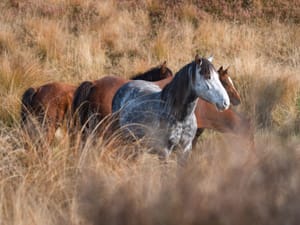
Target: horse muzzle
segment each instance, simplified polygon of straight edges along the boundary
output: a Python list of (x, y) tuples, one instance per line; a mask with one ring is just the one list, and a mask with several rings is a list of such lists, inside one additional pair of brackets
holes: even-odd
[(216, 103), (216, 106), (219, 111), (223, 111), (229, 108), (230, 104), (230, 101), (229, 103), (226, 101), (221, 102), (223, 103)]

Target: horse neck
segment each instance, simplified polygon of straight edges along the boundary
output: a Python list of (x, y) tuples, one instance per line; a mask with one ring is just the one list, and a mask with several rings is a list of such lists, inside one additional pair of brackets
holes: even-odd
[[(156, 68), (154, 68), (149, 70), (144, 73), (138, 74), (131, 78), (129, 79), (134, 80), (139, 80), (154, 81), (159, 80), (160, 73), (160, 69)], [(158, 70), (158, 72), (155, 71)]]
[[(188, 65), (181, 69), (175, 76), (171, 82), (164, 87), (161, 93), (161, 97), (162, 101), (166, 103), (167, 110), (170, 114), (175, 116), (177, 120), (181, 121), (194, 112), (197, 102), (198, 98), (194, 91), (192, 87), (192, 77), (195, 72), (195, 65), (188, 64)], [(192, 74), (189, 74), (189, 70), (190, 66), (193, 66)]]

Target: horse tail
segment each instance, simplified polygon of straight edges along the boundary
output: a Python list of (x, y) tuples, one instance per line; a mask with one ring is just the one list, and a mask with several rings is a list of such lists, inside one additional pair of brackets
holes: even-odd
[(86, 101), (89, 94), (93, 85), (93, 83), (89, 81), (84, 81), (86, 82), (81, 83), (79, 87), (76, 90), (73, 98), (71, 112), (72, 110), (72, 115), (79, 119), (80, 124), (83, 125), (87, 121), (88, 111), (89, 105), (87, 101)]
[(22, 97), (21, 104), (22, 102), (21, 109), (21, 125), (23, 126), (28, 118), (29, 114), (33, 112), (32, 105), (32, 100), (35, 94), (36, 94), (36, 90), (34, 88), (30, 87), (24, 93)]

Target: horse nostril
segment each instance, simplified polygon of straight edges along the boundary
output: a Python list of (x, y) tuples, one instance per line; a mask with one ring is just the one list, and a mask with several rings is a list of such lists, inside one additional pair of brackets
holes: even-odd
[(229, 106), (229, 103), (227, 101), (223, 101), (223, 106), (226, 110)]
[(224, 103), (216, 103), (216, 106), (219, 111), (223, 111), (226, 107), (225, 108)]

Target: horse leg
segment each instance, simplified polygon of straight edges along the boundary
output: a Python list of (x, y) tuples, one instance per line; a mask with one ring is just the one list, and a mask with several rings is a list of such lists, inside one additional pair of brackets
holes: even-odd
[(46, 132), (46, 140), (49, 145), (53, 143), (55, 135), (56, 129), (57, 128), (55, 124), (53, 123), (48, 123), (46, 126), (45, 130)]
[(56, 128), (56, 115), (52, 113), (49, 109), (51, 107), (47, 107), (49, 108), (45, 110), (44, 108), (40, 107), (39, 108), (37, 111), (37, 117), (39, 122), (41, 134), (40, 135), (39, 141), (41, 146), (44, 148), (50, 145), (54, 139), (55, 132)]
[(204, 128), (198, 128), (196, 132), (194, 139), (193, 137), (192, 145), (193, 149), (196, 145), (199, 137), (200, 137), (204, 130)]
[(72, 118), (67, 121), (67, 130), (69, 138), (69, 147), (75, 151), (77, 149), (78, 149), (81, 143), (81, 133), (80, 131), (81, 127), (77, 122), (76, 124), (75, 119)]
[(110, 143), (112, 141), (117, 137), (118, 133), (120, 130), (119, 120), (118, 117), (118, 113), (114, 113), (104, 118), (101, 123), (102, 123), (103, 131), (102, 130), (103, 139), (106, 143)]
[(166, 148), (165, 148), (161, 150), (153, 150), (149, 153), (157, 153), (158, 155), (159, 160), (160, 160), (166, 163), (168, 159), (170, 154), (172, 151)]

